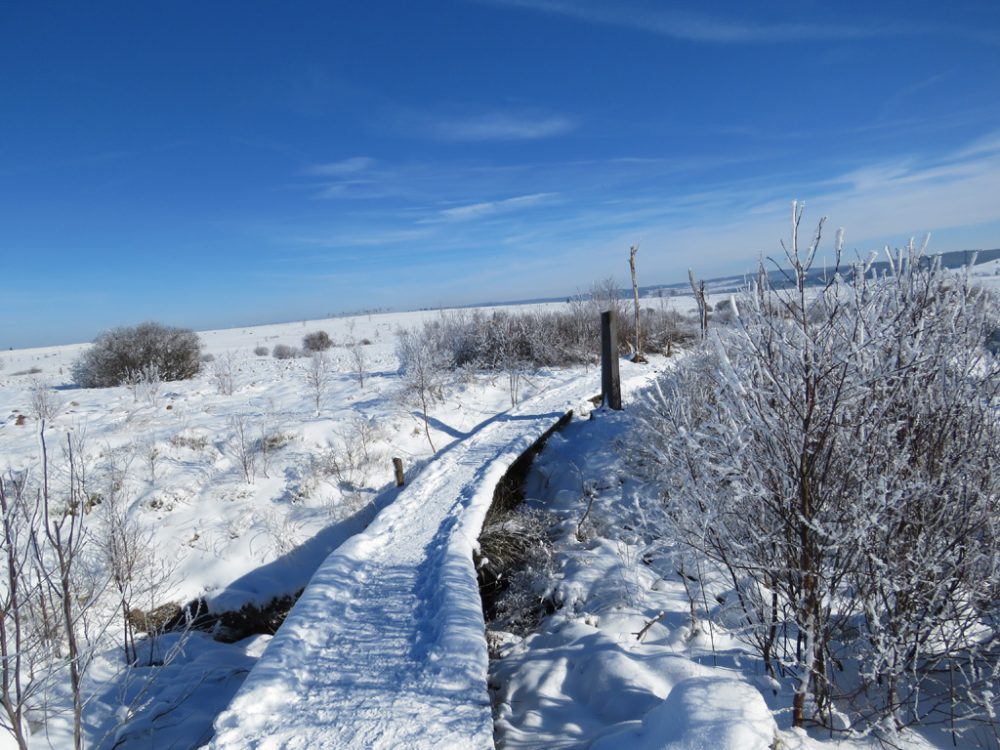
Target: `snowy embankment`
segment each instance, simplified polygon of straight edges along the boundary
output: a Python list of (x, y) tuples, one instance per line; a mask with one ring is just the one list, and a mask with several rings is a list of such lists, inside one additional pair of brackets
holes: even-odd
[[(489, 678), (495, 697), (497, 747), (513, 750), (537, 750), (559, 748), (690, 750), (765, 750), (774, 744), (778, 729), (761, 688), (740, 665), (750, 659), (737, 639), (720, 629), (705, 630), (705, 623), (691, 627), (689, 598), (677, 576), (662, 577), (663, 567), (641, 540), (644, 513), (657, 494), (639, 480), (628, 463), (633, 425), (632, 404), (622, 412), (597, 411), (595, 420), (576, 422), (550, 440), (535, 461), (525, 483), (525, 508), (541, 513), (552, 539), (554, 562), (550, 581), (541, 576), (532, 586), (556, 603), (556, 611), (520, 636), (491, 622), (489, 634), (496, 648)], [(799, 738), (788, 734), (781, 739), (796, 747)]]
[(472, 552), (496, 485), (512, 462), (568, 410), (577, 408), (596, 390), (592, 379), (580, 378), (554, 388), (487, 422), (471, 436), (437, 458), (365, 531), (349, 540), (324, 562), (228, 709), (216, 722), (215, 750), (273, 747), (329, 748), (340, 747), (493, 747), (493, 727), (486, 681), (488, 657)]

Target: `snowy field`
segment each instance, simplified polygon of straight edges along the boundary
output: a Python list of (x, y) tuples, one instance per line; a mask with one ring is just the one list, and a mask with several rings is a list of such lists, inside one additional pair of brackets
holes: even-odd
[[(204, 353), (214, 357), (193, 380), (164, 383), (153, 389), (79, 389), (71, 383), (70, 368), (87, 344), (0, 352), (0, 467), (9, 477), (37, 464), (39, 422), (32, 414), (32, 398), (40, 389), (51, 397), (54, 415), (44, 429), (54, 476), (61, 476), (67, 434), (98, 495), (112, 482), (123, 481), (130, 515), (139, 521), (151, 553), (146, 563), (150, 584), (133, 603), (144, 610), (203, 598), (212, 612), (235, 610), (246, 604), (265, 605), (273, 598), (298, 593), (330, 552), (369, 523), (377, 511), (395, 498), (392, 457), (401, 457), (408, 479), (415, 477), (432, 455), (418, 407), (401, 398), (395, 332), (438, 316), (437, 312), (372, 315), (200, 333)], [(91, 669), (93, 701), (88, 708), (93, 743), (102, 744), (136, 733), (135, 747), (149, 747), (148, 721), (158, 730), (155, 747), (193, 747), (211, 738), (210, 721), (226, 704), (269, 638), (265, 635), (232, 646), (196, 632), (157, 679), (157, 706), (136, 713), (126, 730), (119, 727), (124, 704), (149, 702), (132, 694), (140, 688), (123, 686), (112, 650)], [(444, 401), (431, 408), (429, 427), (436, 448), (443, 452), (511, 405), (503, 378), (454, 378)], [(336, 344), (327, 352), (333, 371), (316, 407), (315, 390), (306, 381), (309, 358), (280, 360), (254, 354), (256, 347), (300, 346), (304, 334), (324, 329)], [(525, 380), (521, 392), (524, 399), (576, 374), (538, 372)], [(267, 456), (257, 453), (248, 474), (243, 461), (240, 432), (246, 442), (268, 445)], [(62, 748), (69, 725), (58, 719), (48, 726), (50, 746)], [(153, 661), (168, 653), (176, 637), (167, 635), (158, 641)], [(95, 532), (103, 522), (99, 504), (86, 519)], [(364, 387), (358, 381), (356, 351), (361, 352)], [(130, 679), (142, 685), (147, 675), (135, 669)], [(151, 720), (165, 705), (172, 707), (161, 719)]]
[[(444, 399), (430, 410), (429, 427), (438, 457), (429, 446), (418, 406), (403, 399), (396, 352), (397, 331), (437, 316), (436, 312), (368, 315), (200, 333), (204, 352), (214, 357), (195, 379), (145, 388), (80, 389), (71, 383), (70, 368), (87, 344), (0, 352), (0, 470), (10, 477), (38, 463), (40, 427), (32, 404), (40, 391), (49, 395), (53, 414), (44, 429), (55, 483), (61, 482), (67, 438), (98, 496), (116, 484), (141, 528), (149, 554), (144, 561), (147, 583), (133, 605), (144, 609), (201, 599), (215, 613), (298, 593), (332, 552), (361, 531), (397, 498), (390, 459), (401, 457), (411, 485), (459, 460), (476, 461), (484, 457), (463, 447), (511, 405), (504, 377), (453, 377)], [(498, 746), (514, 748), (866, 748), (879, 746), (875, 739), (836, 740), (790, 728), (788, 687), (764, 680), (754, 657), (719, 624), (693, 623), (683, 582), (655, 574), (643, 556), (642, 501), (657, 489), (629, 478), (630, 409), (619, 415), (599, 410), (591, 420), (579, 419), (550, 441), (529, 478), (529, 507), (545, 508), (556, 528), (553, 584), (543, 594), (559, 607), (528, 634), (494, 633), (491, 673)], [(114, 619), (110, 622), (106, 649), (97, 654), (86, 676), (88, 746), (127, 748), (194, 748), (211, 741), (216, 722), (272, 639), (265, 633), (227, 644), (203, 632), (164, 635), (142, 647), (140, 665), (123, 672)], [(528, 413), (569, 384), (578, 391), (571, 400), (599, 390), (599, 371), (580, 367), (532, 373), (522, 385), (521, 404)], [(300, 346), (303, 335), (319, 330), (330, 333), (332, 374), (319, 395), (307, 382), (308, 358), (281, 360), (253, 353), (258, 347)], [(33, 724), (32, 747), (70, 747), (72, 727), (65, 690), (51, 690), (48, 725)], [(655, 357), (646, 370), (623, 362), (623, 375), (638, 383), (675, 361)], [(951, 747), (951, 736), (907, 734), (912, 748)], [(1000, 261), (975, 267), (974, 278), (1000, 288)], [(104, 521), (99, 500), (85, 521), (96, 532)], [(695, 306), (689, 297), (663, 301), (686, 314)], [(268, 446), (247, 465), (245, 443)], [(348, 545), (344, 554), (360, 563), (368, 552)], [(423, 538), (401, 556), (428, 551)], [(442, 607), (449, 594), (441, 591), (428, 606)], [(236, 733), (225, 747), (238, 747), (246, 736)], [(308, 747), (292, 738), (273, 747)], [(240, 726), (232, 713), (219, 728)], [(268, 747), (265, 734), (257, 733), (258, 747)]]

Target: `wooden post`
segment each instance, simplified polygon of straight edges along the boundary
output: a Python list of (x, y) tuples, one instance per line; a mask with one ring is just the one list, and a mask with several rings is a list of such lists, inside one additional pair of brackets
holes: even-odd
[(617, 333), (617, 321), (614, 309), (601, 313), (602, 386), (602, 404), (614, 410), (622, 410), (618, 354)]
[(394, 470), (396, 486), (400, 487), (405, 484), (405, 480), (402, 459), (398, 457), (394, 457), (392, 460)]

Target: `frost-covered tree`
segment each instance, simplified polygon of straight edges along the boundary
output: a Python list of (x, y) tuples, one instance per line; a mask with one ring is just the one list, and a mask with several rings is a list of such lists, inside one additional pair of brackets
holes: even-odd
[(326, 353), (322, 351), (316, 351), (310, 357), (304, 372), (304, 378), (314, 403), (318, 415), (323, 401), (333, 381), (334, 375), (334, 365)]
[(50, 383), (39, 378), (34, 378), (30, 385), (30, 411), (37, 421), (48, 421), (56, 417), (63, 407), (57, 392), (52, 387)]
[(72, 371), (74, 381), (80, 386), (90, 388), (110, 387), (124, 384), (135, 379), (135, 374), (155, 370), (159, 379), (166, 381), (189, 379), (200, 371), (201, 344), (197, 334), (190, 330), (166, 326), (155, 322), (148, 322), (132, 327), (121, 327), (102, 333), (74, 364)]
[(1000, 458), (1000, 365), (982, 346), (997, 304), (971, 285), (967, 275), (950, 273), (912, 248), (890, 256), (889, 272), (879, 275), (861, 262), (819, 288), (807, 286), (807, 275), (819, 245), (822, 223), (808, 249), (800, 250), (797, 234), (802, 210), (795, 207), (788, 257), (790, 286), (778, 289), (763, 270), (737, 304), (734, 328), (713, 331), (705, 350), (662, 381), (647, 403), (643, 445), (664, 477), (661, 529), (671, 529), (728, 573), (747, 637), (757, 647), (772, 676), (794, 675), (794, 722), (800, 726), (812, 719), (834, 727), (836, 711), (868, 726), (887, 720), (890, 726), (967, 719), (994, 724), (1000, 643), (1000, 485), (995, 469)]
[(212, 365), (211, 378), (221, 395), (232, 395), (235, 390), (236, 375), (239, 369), (235, 353), (231, 351), (227, 351), (216, 358)]
[(302, 342), (304, 351), (311, 352), (320, 352), (328, 350), (333, 346), (333, 342), (326, 331), (320, 330), (304, 335)]
[(428, 409), (437, 401), (441, 399), (447, 369), (449, 365), (448, 353), (441, 345), (441, 339), (428, 334), (428, 330), (422, 331), (399, 330), (397, 342), (397, 352), (403, 384), (402, 395), (405, 400), (416, 402), (420, 406), (424, 427), (425, 435), (432, 451), (436, 451), (429, 429)]

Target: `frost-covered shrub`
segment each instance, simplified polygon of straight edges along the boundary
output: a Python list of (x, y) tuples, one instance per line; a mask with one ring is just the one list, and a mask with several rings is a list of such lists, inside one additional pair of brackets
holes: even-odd
[(954, 275), (911, 251), (894, 256), (888, 274), (875, 276), (862, 264), (849, 283), (838, 276), (825, 288), (809, 289), (804, 283), (816, 246), (801, 254), (794, 240), (788, 256), (797, 285), (777, 290), (762, 270), (752, 288), (737, 301), (739, 325), (713, 334), (710, 348), (666, 375), (648, 399), (638, 449), (646, 466), (659, 466), (663, 503), (649, 510), (658, 534), (672, 534), (723, 568), (734, 583), (744, 636), (757, 648), (772, 676), (793, 675), (795, 724), (813, 720), (835, 727), (841, 713), (857, 726), (902, 726), (913, 723), (955, 721), (956, 732), (982, 721), (996, 730), (1000, 642), (1000, 515), (1000, 364), (983, 349), (983, 331), (993, 304), (970, 285), (968, 276)]
[(271, 354), (274, 358), (280, 360), (293, 359), (302, 355), (297, 348), (284, 344), (278, 344), (273, 347)]
[[(443, 313), (438, 319), (426, 322), (412, 333), (424, 341), (426, 348), (439, 353), (439, 357), (449, 369), (467, 368), (512, 374), (542, 367), (559, 367), (598, 362), (600, 350), (600, 315), (602, 304), (591, 299), (571, 300), (565, 310), (541, 312), (511, 312), (504, 310)], [(696, 335), (696, 326), (675, 311), (645, 307), (641, 312), (642, 347), (645, 352), (668, 352), (673, 345), (693, 341)], [(634, 320), (630, 315), (619, 319), (619, 340), (621, 354), (630, 353), (630, 341), (634, 340)]]
[(30, 413), (39, 421), (52, 419), (62, 410), (62, 402), (57, 393), (48, 382), (40, 379), (34, 379), (30, 386)]
[(403, 400), (420, 406), (423, 418), (425, 435), (432, 451), (436, 451), (430, 432), (428, 413), (428, 408), (441, 398), (444, 384), (444, 372), (448, 365), (447, 352), (440, 348), (440, 338), (428, 334), (429, 329), (426, 324), (422, 331), (400, 330), (397, 335), (397, 356), (400, 363), (400, 370), (402, 385), (400, 396)]
[(325, 352), (314, 352), (311, 357), (303, 374), (305, 382), (309, 390), (318, 414), (326, 393), (333, 381), (335, 370), (334, 364)]
[(328, 350), (333, 346), (333, 342), (327, 332), (320, 330), (308, 334), (303, 337), (302, 344), (302, 348), (308, 352), (318, 352)]
[(253, 353), (257, 356), (261, 357), (265, 357), (269, 355), (270, 351), (268, 347), (262, 345), (258, 345), (253, 349)]
[(72, 374), (74, 381), (82, 387), (112, 387), (128, 382), (136, 373), (155, 369), (160, 379), (169, 381), (193, 378), (201, 369), (201, 341), (193, 330), (166, 326), (155, 322), (147, 322), (134, 327), (119, 327), (101, 334), (73, 365)]
[(214, 361), (211, 370), (211, 379), (217, 387), (219, 393), (223, 395), (232, 395), (235, 389), (235, 385), (236, 375), (238, 368), (235, 355), (232, 351), (227, 351)]
[(354, 492), (362, 490), (370, 490), (370, 478), (380, 469), (384, 472), (384, 465), (387, 461), (382, 445), (385, 435), (375, 420), (358, 417), (347, 422), (343, 429), (337, 432), (328, 449), (319, 453), (314, 456), (314, 465), (324, 476), (332, 478), (344, 492)]

